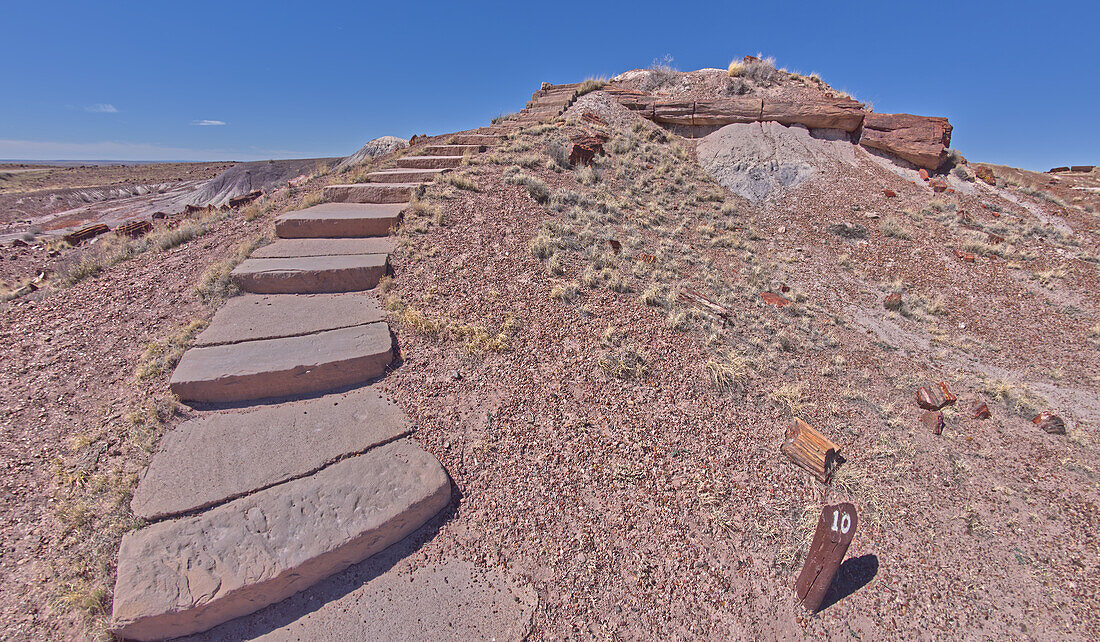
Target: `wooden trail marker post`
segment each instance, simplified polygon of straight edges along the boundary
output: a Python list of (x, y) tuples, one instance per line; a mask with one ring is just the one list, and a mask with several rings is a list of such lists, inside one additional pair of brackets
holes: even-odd
[(836, 574), (856, 531), (858, 521), (855, 506), (849, 502), (835, 505), (826, 505), (823, 509), (803, 568), (795, 584), (795, 591), (798, 598), (809, 611), (815, 612), (819, 609), (828, 589)]

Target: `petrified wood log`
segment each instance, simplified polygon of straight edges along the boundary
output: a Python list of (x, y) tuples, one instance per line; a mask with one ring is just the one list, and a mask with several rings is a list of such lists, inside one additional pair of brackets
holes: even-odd
[(828, 505), (823, 508), (804, 566), (795, 584), (795, 592), (804, 607), (814, 613), (818, 610), (836, 574), (856, 531), (858, 519), (855, 507), (850, 502), (834, 505)]
[(71, 245), (75, 246), (85, 241), (105, 233), (109, 231), (108, 226), (100, 223), (87, 226), (65, 236), (63, 239)]
[(255, 190), (247, 194), (230, 199), (228, 203), (230, 208), (235, 208), (252, 202), (262, 196), (262, 191), (258, 190)]
[(143, 220), (138, 220), (125, 223), (116, 227), (114, 231), (117, 235), (123, 236), (127, 236), (131, 238), (136, 238), (147, 234), (152, 228), (151, 222)]
[(657, 101), (654, 106), (654, 121), (660, 123), (682, 125), (692, 125), (695, 105), (694, 101)]
[(813, 474), (821, 483), (827, 483), (840, 460), (839, 455), (839, 447), (800, 419), (796, 418), (786, 433), (786, 438), (780, 450), (797, 465)]
[(761, 120), (762, 110), (762, 102), (760, 98), (746, 97), (696, 101), (694, 111), (693, 124), (697, 126), (704, 125), (723, 125), (735, 123), (751, 123)]
[(862, 104), (852, 100), (840, 98), (839, 99), (768, 101), (763, 102), (761, 120), (778, 122), (784, 125), (800, 124), (811, 129), (826, 128), (843, 130), (847, 132), (855, 132), (864, 121), (865, 114), (862, 110)]

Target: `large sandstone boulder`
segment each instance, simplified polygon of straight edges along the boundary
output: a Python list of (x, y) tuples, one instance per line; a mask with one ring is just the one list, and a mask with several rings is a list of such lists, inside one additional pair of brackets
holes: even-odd
[(793, 100), (765, 100), (763, 104), (761, 120), (778, 122), (785, 125), (800, 124), (812, 129), (840, 129), (850, 133), (856, 131), (863, 122), (865, 113), (862, 109), (863, 104), (853, 100), (844, 98), (830, 99), (807, 99)]
[(918, 167), (933, 171), (939, 169), (947, 159), (947, 149), (950, 144), (952, 127), (946, 118), (938, 117), (926, 117), (907, 114), (876, 114), (872, 113), (865, 116), (860, 144), (865, 147), (882, 151), (907, 161)]

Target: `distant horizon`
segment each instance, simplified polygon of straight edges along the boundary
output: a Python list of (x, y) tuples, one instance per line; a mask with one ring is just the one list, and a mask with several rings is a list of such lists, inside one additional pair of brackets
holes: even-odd
[[(564, 3), (551, 12), (520, 9), (509, 3), (460, 4), (433, 2), (418, 6), (415, 28), (372, 29), (369, 39), (357, 37), (359, 25), (403, 25), (409, 21), (408, 5), (329, 2), (309, 9), (290, 2), (193, 2), (186, 11), (156, 3), (128, 5), (125, 11), (69, 0), (48, 5), (25, 3), (6, 8), (6, 38), (0, 42), (0, 54), (12, 61), (34, 51), (34, 65), (11, 65), (0, 101), (0, 156), (30, 159), (205, 162), (337, 157), (351, 154), (368, 140), (385, 135), (437, 134), (487, 125), (494, 114), (518, 111), (541, 82), (565, 83), (614, 74), (668, 60), (675, 69), (723, 68), (733, 59), (761, 52), (792, 72), (820, 74), (824, 81), (883, 112), (948, 117), (954, 128), (952, 145), (970, 160), (1043, 171), (1055, 166), (1100, 163), (1100, 132), (1086, 126), (1069, 127), (1100, 104), (1100, 85), (1087, 81), (1095, 54), (1091, 30), (1100, 14), (1096, 5), (1072, 1), (1055, 11), (1036, 11), (1031, 4), (979, 2), (915, 11), (908, 5), (837, 4), (826, 8), (812, 2), (708, 7), (705, 19), (680, 26), (667, 20), (667, 4), (641, 0), (627, 11), (597, 3)], [(562, 35), (576, 32), (578, 16), (588, 25), (616, 25), (576, 48)], [(491, 37), (456, 39), (455, 34), (483, 32), (491, 24)], [(182, 46), (178, 43), (215, 43), (219, 46)]]
[(230, 159), (189, 160), (169, 159), (64, 159), (0, 159), (0, 164), (35, 164), (39, 165), (54, 164), (74, 164), (78, 163), (85, 164), (111, 165), (148, 164), (188, 163), (245, 163), (287, 160), (328, 160), (342, 158), (347, 156), (325, 156), (321, 157), (275, 157), (254, 159), (250, 160)]

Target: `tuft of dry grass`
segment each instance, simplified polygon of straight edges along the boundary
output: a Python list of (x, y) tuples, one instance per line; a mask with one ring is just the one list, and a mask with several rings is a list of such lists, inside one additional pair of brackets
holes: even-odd
[(606, 351), (598, 360), (598, 365), (601, 371), (609, 377), (623, 380), (639, 378), (644, 375), (646, 368), (646, 363), (642, 356), (635, 351), (630, 349), (618, 348)]
[(600, 77), (588, 77), (577, 90), (577, 95), (578, 97), (603, 88), (607, 83), (606, 78)]
[(710, 359), (704, 365), (708, 379), (713, 387), (723, 392), (728, 392), (744, 389), (748, 382), (748, 371), (749, 361), (743, 357), (727, 351), (717, 359)]
[(798, 415), (802, 409), (803, 401), (803, 392), (800, 386), (793, 384), (784, 384), (768, 393), (767, 398), (781, 409), (792, 415)]
[(169, 336), (162, 342), (155, 341), (148, 343), (144, 352), (140, 358), (134, 373), (138, 380), (149, 379), (166, 373), (175, 367), (186, 350), (191, 344), (195, 336), (208, 325), (208, 321), (201, 319), (193, 319), (187, 326)]

